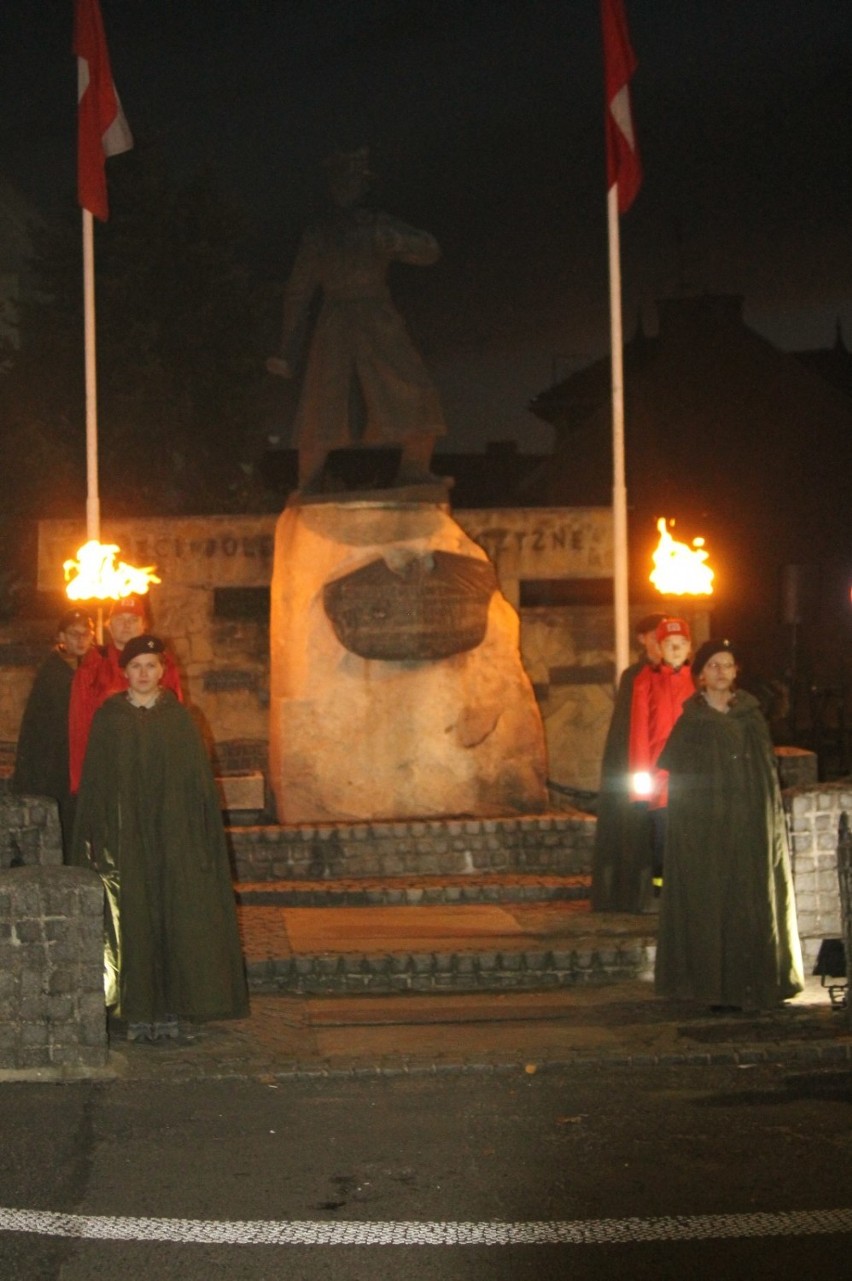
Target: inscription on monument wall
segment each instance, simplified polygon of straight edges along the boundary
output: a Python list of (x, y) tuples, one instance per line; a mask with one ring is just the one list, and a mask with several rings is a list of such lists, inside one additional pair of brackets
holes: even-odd
[(565, 509), (529, 509), (473, 510), (459, 513), (458, 520), (464, 529), (486, 552), (495, 565), (501, 579), (531, 580), (556, 578), (609, 577), (613, 571), (613, 542), (611, 512), (603, 508)]
[(179, 537), (159, 536), (151, 539), (144, 537), (127, 537), (122, 544), (122, 554), (131, 556), (135, 562), (157, 557), (160, 561), (170, 560), (222, 558), (226, 560), (236, 557), (271, 559), (273, 547), (272, 535), (246, 535), (226, 534), (220, 536), (184, 539)]
[[(159, 518), (105, 523), (100, 541), (117, 543), (121, 558), (136, 565), (155, 564), (165, 585), (230, 586), (268, 586), (271, 579), (276, 515), (236, 517)], [(483, 548), (496, 567), (500, 581), (611, 576), (613, 563), (612, 517), (608, 508), (522, 508), (518, 509), (468, 509), (454, 514), (463, 530)], [(85, 528), (73, 521), (44, 521), (39, 526), (39, 590), (61, 590), (63, 586), (62, 565), (86, 539)]]
[[(155, 565), (164, 585), (245, 586), (266, 586), (271, 580), (275, 517), (261, 516), (240, 518), (212, 517), (137, 520), (103, 525), (100, 542), (118, 545), (120, 559), (137, 566)], [(73, 522), (53, 521), (40, 523), (38, 587), (42, 590), (57, 590), (63, 587), (62, 565), (86, 539), (85, 531)]]

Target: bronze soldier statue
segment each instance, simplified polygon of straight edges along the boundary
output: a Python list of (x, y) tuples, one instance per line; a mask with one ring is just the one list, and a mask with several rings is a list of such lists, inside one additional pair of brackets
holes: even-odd
[(290, 378), (297, 359), (299, 338), (313, 298), (320, 289), (323, 296), (311, 342), (295, 424), (295, 437), (299, 452), (299, 486), (302, 491), (317, 487), (329, 451), (347, 446), (402, 445), (397, 486), (438, 482), (429, 467), (436, 437), (446, 431), (438, 394), (390, 296), (386, 278), (391, 261), (428, 266), (440, 257), (440, 248), (431, 234), (408, 226), (362, 204), (371, 183), (367, 147), (354, 152), (334, 154), (323, 163), (335, 208), (328, 218), (305, 231), (285, 292), (280, 352), (266, 361), (268, 372)]

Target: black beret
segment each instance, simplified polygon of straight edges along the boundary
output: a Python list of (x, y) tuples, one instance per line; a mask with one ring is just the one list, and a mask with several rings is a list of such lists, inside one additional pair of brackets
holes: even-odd
[(703, 643), (697, 651), (691, 661), (691, 669), (693, 680), (696, 684), (702, 670), (709, 660), (717, 653), (725, 653), (730, 654), (739, 667), (739, 660), (736, 648), (728, 638), (722, 639), (711, 639)]
[(142, 654), (153, 654), (162, 655), (165, 650), (165, 643), (159, 638), (149, 634), (143, 634), (130, 640), (119, 654), (118, 663), (120, 668), (125, 668), (132, 659)]
[(65, 612), (59, 620), (58, 626), (57, 630), (61, 632), (66, 630), (76, 623), (82, 623), (94, 629), (94, 619), (87, 611), (78, 609), (73, 609)]

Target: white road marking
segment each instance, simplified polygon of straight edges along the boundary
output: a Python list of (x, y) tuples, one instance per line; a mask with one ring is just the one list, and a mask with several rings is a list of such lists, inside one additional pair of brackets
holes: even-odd
[(852, 1231), (852, 1209), (766, 1213), (538, 1222), (439, 1222), (211, 1221), (178, 1219), (74, 1215), (55, 1212), (0, 1208), (0, 1230), (84, 1239), (239, 1245), (498, 1246), (553, 1244), (625, 1244), (656, 1241), (676, 1241), (817, 1235)]

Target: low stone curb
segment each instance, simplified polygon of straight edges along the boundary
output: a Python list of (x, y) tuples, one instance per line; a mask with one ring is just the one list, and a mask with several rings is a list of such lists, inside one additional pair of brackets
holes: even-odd
[(265, 1059), (235, 1062), (205, 1060), (204, 1048), (198, 1048), (198, 1059), (191, 1063), (186, 1057), (170, 1061), (163, 1052), (148, 1048), (136, 1048), (131, 1056), (123, 1053), (120, 1061), (110, 1054), (110, 1065), (96, 1073), (82, 1071), (76, 1075), (66, 1070), (53, 1073), (44, 1070), (32, 1076), (16, 1072), (13, 1079), (66, 1080), (89, 1078), (123, 1080), (156, 1080), (173, 1084), (185, 1084), (203, 1080), (253, 1080), (267, 1083), (302, 1080), (351, 1080), (356, 1079), (516, 1073), (529, 1076), (579, 1069), (621, 1068), (626, 1069), (746, 1067), (775, 1064), (790, 1066), (813, 1064), (824, 1066), (842, 1066), (852, 1063), (852, 1043), (826, 1040), (798, 1043), (779, 1042), (760, 1046), (725, 1046), (713, 1050), (630, 1054), (615, 1050), (579, 1050), (574, 1053), (537, 1057), (534, 1052), (524, 1057), (481, 1056), (442, 1060), (396, 1056), (375, 1060), (289, 1060), (283, 1063)]
[(246, 967), (249, 989), (256, 993), (289, 993), (301, 995), (370, 993), (374, 995), (447, 991), (459, 993), (500, 990), (544, 990), (581, 984), (600, 985), (646, 978), (653, 969), (654, 943), (640, 942), (627, 947), (616, 946), (604, 949), (473, 951), (377, 954), (322, 954), (250, 961)]
[(605, 1051), (578, 1051), (574, 1054), (537, 1059), (534, 1054), (524, 1059), (488, 1059), (436, 1061), (396, 1061), (384, 1063), (316, 1064), (295, 1064), (292, 1068), (274, 1069), (275, 1079), (322, 1077), (359, 1077), (521, 1072), (529, 1076), (581, 1067), (596, 1068), (606, 1066), (630, 1068), (647, 1067), (681, 1067), (750, 1066), (782, 1062), (837, 1064), (852, 1063), (852, 1045), (827, 1041), (793, 1045), (780, 1044), (761, 1048), (743, 1047), (715, 1051), (632, 1055)]
[(582, 901), (589, 899), (590, 877), (566, 877), (561, 878), (495, 878), (491, 881), (480, 879), (449, 883), (445, 879), (436, 884), (384, 883), (361, 885), (353, 882), (330, 885), (284, 881), (239, 883), (235, 887), (238, 904), (245, 906), (309, 907), (439, 906)]

